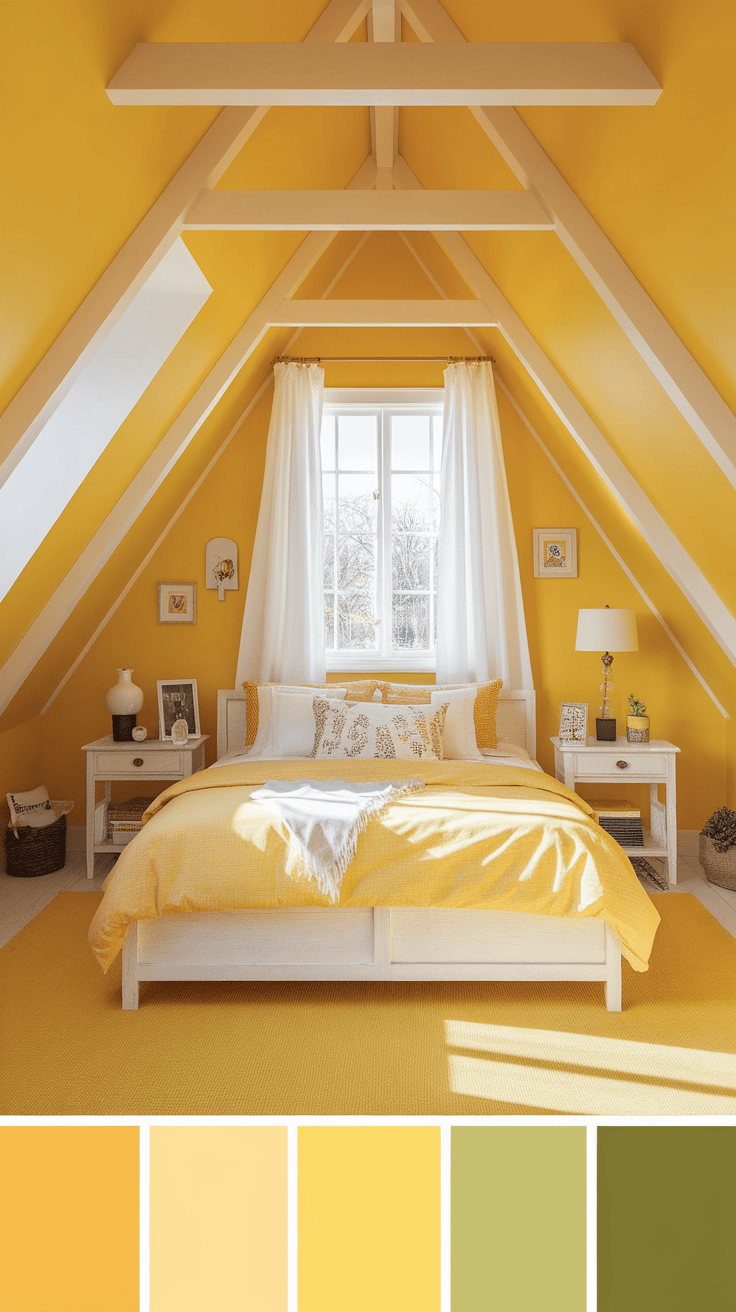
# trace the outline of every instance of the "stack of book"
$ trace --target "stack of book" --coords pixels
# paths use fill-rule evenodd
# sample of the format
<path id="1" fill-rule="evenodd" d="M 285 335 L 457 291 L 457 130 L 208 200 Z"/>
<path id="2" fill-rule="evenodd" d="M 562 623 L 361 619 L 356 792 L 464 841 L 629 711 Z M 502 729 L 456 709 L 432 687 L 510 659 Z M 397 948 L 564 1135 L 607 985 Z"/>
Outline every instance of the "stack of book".
<path id="1" fill-rule="evenodd" d="M 619 844 L 625 847 L 644 847 L 643 828 L 640 809 L 635 808 L 627 799 L 618 801 L 602 800 L 591 800 L 589 804 L 597 811 L 600 824 Z"/>
<path id="2" fill-rule="evenodd" d="M 115 846 L 123 846 L 132 840 L 142 827 L 142 818 L 145 811 L 152 801 L 151 797 L 137 797 L 124 802 L 109 804 L 107 818 L 110 839 Z"/>

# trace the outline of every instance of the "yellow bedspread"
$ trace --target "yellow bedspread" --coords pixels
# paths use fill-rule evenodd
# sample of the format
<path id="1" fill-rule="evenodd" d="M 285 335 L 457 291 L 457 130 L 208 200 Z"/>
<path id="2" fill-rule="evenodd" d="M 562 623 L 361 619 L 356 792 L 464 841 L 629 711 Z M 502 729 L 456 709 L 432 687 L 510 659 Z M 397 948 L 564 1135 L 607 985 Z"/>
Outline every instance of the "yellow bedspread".
<path id="1" fill-rule="evenodd" d="M 105 895 L 90 928 L 90 944 L 104 971 L 117 955 L 131 921 L 178 913 L 331 904 L 303 874 L 297 846 L 274 812 L 249 795 L 269 779 L 422 779 L 426 787 L 391 804 L 359 837 L 356 857 L 344 876 L 339 905 L 472 908 L 603 919 L 621 938 L 623 955 L 637 971 L 645 970 L 659 918 L 620 847 L 599 827 L 594 812 L 584 800 L 548 775 L 486 762 L 365 760 L 249 761 L 204 771 L 167 788 L 149 807 L 143 831 L 124 849 L 105 885 Z"/>

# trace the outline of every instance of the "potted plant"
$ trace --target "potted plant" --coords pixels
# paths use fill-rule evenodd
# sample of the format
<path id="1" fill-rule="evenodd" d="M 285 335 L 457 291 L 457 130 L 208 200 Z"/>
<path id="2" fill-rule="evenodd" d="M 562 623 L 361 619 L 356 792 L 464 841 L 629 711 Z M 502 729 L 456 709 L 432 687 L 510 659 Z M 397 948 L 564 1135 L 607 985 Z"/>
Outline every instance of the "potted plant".
<path id="1" fill-rule="evenodd" d="M 646 713 L 646 705 L 632 694 L 628 698 L 629 707 L 627 718 L 627 741 L 632 742 L 649 743 L 649 736 L 650 720 Z"/>
<path id="2" fill-rule="evenodd" d="M 736 892 L 736 812 L 723 806 L 708 819 L 700 832 L 699 843 L 699 858 L 708 881 Z"/>

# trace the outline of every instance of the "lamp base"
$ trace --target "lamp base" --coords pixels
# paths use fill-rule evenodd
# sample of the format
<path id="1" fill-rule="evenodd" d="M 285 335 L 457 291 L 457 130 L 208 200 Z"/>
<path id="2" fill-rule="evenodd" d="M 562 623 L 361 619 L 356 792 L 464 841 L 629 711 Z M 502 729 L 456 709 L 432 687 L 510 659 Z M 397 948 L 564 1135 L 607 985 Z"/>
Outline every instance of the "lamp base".
<path id="1" fill-rule="evenodd" d="M 616 718 L 606 718 L 596 717 L 596 739 L 599 741 L 615 741 L 617 736 L 616 725 Z"/>

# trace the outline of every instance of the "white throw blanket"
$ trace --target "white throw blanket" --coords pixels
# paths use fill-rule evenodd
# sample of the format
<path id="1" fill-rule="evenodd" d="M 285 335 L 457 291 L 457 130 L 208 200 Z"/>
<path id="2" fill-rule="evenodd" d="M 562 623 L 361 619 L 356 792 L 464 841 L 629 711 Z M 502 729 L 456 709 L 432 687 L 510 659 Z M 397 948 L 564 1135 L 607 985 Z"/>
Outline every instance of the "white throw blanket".
<path id="1" fill-rule="evenodd" d="M 405 794 L 423 789 L 424 783 L 417 778 L 393 783 L 377 781 L 351 783 L 341 780 L 321 781 L 318 787 L 308 780 L 290 781 L 271 780 L 250 795 L 254 799 L 274 809 L 299 845 L 307 876 L 315 879 L 321 892 L 335 903 L 339 900 L 342 877 L 355 855 L 358 835 L 365 829 L 369 820 L 377 816 L 391 803 Z"/>

